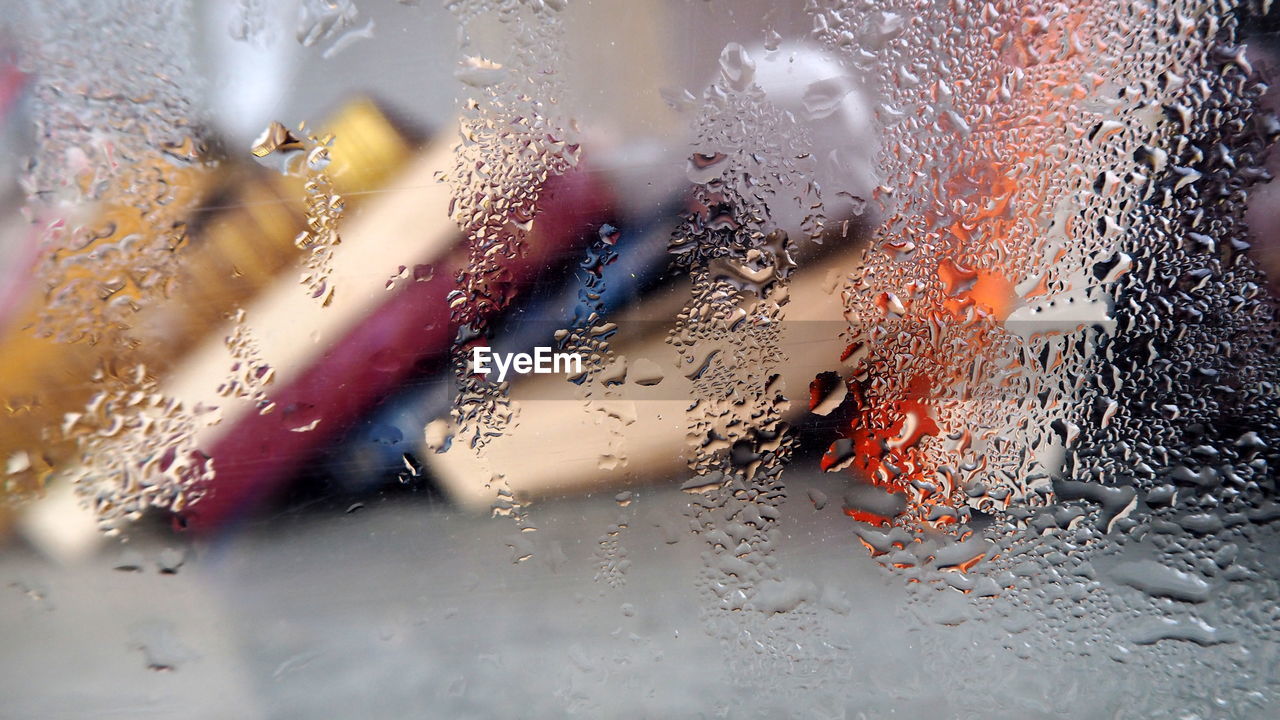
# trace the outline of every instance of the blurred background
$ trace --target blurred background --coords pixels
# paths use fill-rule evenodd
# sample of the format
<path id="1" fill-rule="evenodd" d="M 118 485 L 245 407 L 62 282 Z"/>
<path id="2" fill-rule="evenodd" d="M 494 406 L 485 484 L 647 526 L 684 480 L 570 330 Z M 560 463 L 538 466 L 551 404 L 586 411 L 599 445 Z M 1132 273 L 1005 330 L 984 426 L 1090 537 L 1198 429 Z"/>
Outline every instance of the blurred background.
<path id="1" fill-rule="evenodd" d="M 291 488 L 341 500 L 395 483 L 423 439 L 415 428 L 445 413 L 451 401 L 443 307 L 421 310 L 451 281 L 448 254 L 464 239 L 442 204 L 448 187 L 437 176 L 447 171 L 467 98 L 486 89 L 467 62 L 516 63 L 512 44 L 550 41 L 501 19 L 503 13 L 451 10 L 433 3 L 297 3 L 209 2 L 164 12 L 160 21 L 177 25 L 161 43 L 105 8 L 101 22 L 119 25 L 120 43 L 149 45 L 102 63 L 112 44 L 75 47 L 71 33 L 23 41 L 20 22 L 10 24 L 6 137 L 7 196 L 5 388 L 21 407 L 6 418 L 4 456 L 45 444 L 45 456 L 20 459 L 29 485 L 60 460 L 46 430 L 89 401 L 100 386 L 86 381 L 103 362 L 143 363 L 162 389 L 190 405 L 215 404 L 236 312 L 248 314 L 245 342 L 270 359 L 276 388 L 308 374 L 360 390 L 339 412 L 296 389 L 275 415 L 301 428 L 323 413 L 328 419 L 286 451 L 276 443 L 267 451 L 278 464 L 254 479 L 274 501 Z M 628 321 L 660 336 L 682 300 L 682 281 L 668 273 L 667 242 L 689 200 L 688 160 L 700 96 L 719 73 L 722 50 L 737 37 L 761 55 L 759 81 L 771 100 L 801 117 L 817 146 L 849 156 L 810 179 L 855 197 L 867 195 L 874 145 L 866 100 L 850 92 L 821 113 L 806 112 L 802 89 L 817 81 L 854 81 L 832 56 L 802 42 L 765 52 L 769 38 L 802 35 L 804 14 L 768 6 L 668 3 L 581 5 L 555 20 L 556 53 L 534 71 L 551 77 L 548 116 L 569 122 L 584 163 L 548 207 L 535 237 L 540 254 L 515 279 L 514 325 L 533 319 L 542 326 L 500 333 L 512 348 L 532 347 L 568 325 L 579 301 L 576 265 L 606 222 L 623 230 L 620 260 L 606 269 L 614 287 L 604 301 L 610 310 L 631 308 Z M 159 222 L 179 226 L 186 253 L 165 283 L 165 301 L 130 314 L 126 353 L 91 329 L 69 345 L 62 329 L 78 325 L 49 315 L 37 275 L 43 238 L 23 197 L 57 198 L 63 208 L 103 201 L 91 191 L 72 198 L 66 190 L 20 190 L 60 171 L 74 173 L 99 159 L 36 137 L 65 128 L 102 152 L 102 162 L 112 168 L 111 150 L 88 125 L 98 120 L 138 129 L 137 120 L 81 99 L 85 119 L 69 120 L 78 103 L 57 107 L 68 83 L 108 84 L 113 76 L 138 77 L 139 99 L 152 97 L 146 62 L 164 62 L 166 103 L 185 112 L 183 123 L 200 144 L 198 161 L 162 183 L 185 187 Z M 383 257 L 351 259 L 333 271 L 356 281 L 337 293 L 354 301 L 340 312 L 287 304 L 296 264 L 309 262 L 294 240 L 309 222 L 304 174 L 248 152 L 271 123 L 332 135 L 332 190 L 342 198 L 345 244 L 369 237 Z M 74 7 L 16 5 L 12 14 L 37 27 L 84 21 Z M 854 249 L 867 220 L 847 212 L 839 247 L 804 248 L 804 252 Z M 798 234 L 804 209 L 778 203 L 774 222 Z M 40 86 L 39 67 L 65 50 L 65 72 Z M 357 338 L 352 329 L 377 314 L 380 325 Z M 645 475 L 673 471 L 676 452 Z M 842 323 L 837 304 L 814 316 Z M 415 478 L 420 492 L 436 492 L 430 478 Z M 35 147 L 44 167 L 23 167 Z M 426 328 L 429 335 L 406 341 L 404 334 Z M 357 345 L 363 357 L 338 364 Z M 650 352 L 664 352 L 660 338 L 649 339 Z M 360 362 L 370 362 L 377 376 L 369 381 Z M 680 389 L 670 389 L 664 400 L 683 400 Z M 55 167 L 70 156 L 79 166 Z"/>
<path id="2" fill-rule="evenodd" d="M 1159 705 L 1160 687 L 1130 681 L 1106 653 L 1071 658 L 1076 674 L 1065 678 L 1019 634 L 1037 621 L 1034 607 L 1013 607 L 988 625 L 960 604 L 929 616 L 911 609 L 905 582 L 885 571 L 850 530 L 846 477 L 820 472 L 837 422 L 814 379 L 839 368 L 846 320 L 840 290 L 880 218 L 866 203 L 877 187 L 876 96 L 851 66 L 812 39 L 816 21 L 803 2 L 673 0 L 478 2 L 331 0 L 206 0 L 169 4 L 0 1 L 0 399 L 0 453 L 8 502 L 0 507 L 0 718 L 161 717 L 785 717 L 1125 717 L 1126 708 Z M 803 178 L 832 200 L 819 233 L 799 191 L 768 208 L 769 221 L 800 242 L 782 377 L 793 403 L 782 418 L 802 429 L 787 476 L 787 525 L 771 562 L 788 569 L 776 590 L 781 611 L 760 626 L 727 624 L 706 610 L 706 543 L 691 532 L 691 490 L 706 484 L 686 466 L 691 378 L 666 336 L 689 295 L 689 278 L 673 267 L 669 243 L 685 215 L 715 212 L 695 196 L 705 114 L 719 118 L 715 84 L 731 81 L 745 52 L 763 97 L 793 119 L 814 163 Z M 486 321 L 494 348 L 515 351 L 553 344 L 591 312 L 616 324 L 613 394 L 588 397 L 561 378 L 513 382 L 512 441 L 476 454 L 456 452 L 464 437 L 451 418 L 458 386 L 449 355 L 459 336 L 455 288 L 476 257 L 450 179 L 500 176 L 502 165 L 468 150 L 503 122 L 570 149 L 526 147 L 533 167 L 571 157 L 570 168 L 536 182 L 537 217 L 521 235 L 525 249 L 499 261 Z M 1280 278 L 1275 185 L 1262 185 L 1249 202 L 1253 260 Z M 1277 49 L 1272 12 L 1245 25 L 1248 56 L 1263 73 Z M 131 479 L 125 488 L 78 492 L 68 479 L 109 471 Z M 510 114 L 487 117 L 476 98 L 502 97 Z M 982 676 L 952 658 L 981 656 Z M 1236 716 L 1275 709 L 1267 697 Z M 868 2 L 848 14 L 880 12 Z"/>
<path id="3" fill-rule="evenodd" d="M 169 716 L 248 717 L 690 716 L 733 706 L 729 675 L 746 664 L 719 664 L 719 642 L 702 629 L 695 585 L 701 550 L 687 538 L 684 407 L 691 392 L 663 338 L 689 290 L 669 266 L 668 239 L 690 203 L 688 160 L 700 101 L 730 41 L 770 55 L 759 75 L 772 99 L 803 115 L 802 87 L 845 74 L 831 56 L 796 40 L 810 21 L 800 10 L 761 2 L 578 2 L 558 19 L 549 92 L 581 149 L 581 167 L 552 198 L 533 230 L 534 256 L 516 271 L 514 301 L 496 318 L 498 345 L 514 350 L 552 342 L 581 306 L 582 259 L 607 225 L 621 233 L 601 309 L 626 315 L 627 355 L 648 360 L 653 384 L 635 388 L 649 415 L 629 458 L 604 459 L 613 432 L 568 388 L 527 383 L 536 456 L 517 448 L 504 469 L 532 470 L 511 483 L 529 505 L 516 520 L 492 516 L 492 470 L 437 454 L 424 425 L 448 416 L 456 385 L 448 369 L 449 319 L 445 298 L 463 235 L 446 207 L 448 171 L 467 99 L 485 88 L 467 58 L 512 65 L 522 43 L 548 39 L 499 19 L 502 6 L 405 2 L 234 2 L 147 5 L 7 2 L 0 30 L 3 214 L 0 382 L 9 410 L 0 421 L 10 500 L 2 511 L 3 717 Z M 145 134 L 151 112 L 178 114 L 198 146 L 183 148 L 181 176 L 159 178 L 184 190 L 131 222 L 179 227 L 183 257 L 162 300 L 129 307 L 127 338 L 112 338 L 107 317 L 84 330 L 75 318 L 50 317 L 41 274 L 48 229 L 62 222 L 94 227 L 156 178 L 129 178 L 119 199 L 84 175 L 85 167 L 141 163 L 166 139 L 113 148 L 111 135 Z M 215 444 L 215 488 L 185 513 L 151 509 L 109 538 L 58 471 L 85 457 L 65 418 L 102 402 L 104 424 L 131 405 L 112 383 L 145 362 L 146 389 L 222 407 L 217 425 L 200 425 L 202 448 Z M 273 122 L 295 135 L 333 133 L 328 177 L 343 200 L 340 247 L 360 249 L 334 261 L 334 304 L 322 308 L 297 287 L 307 253 L 294 243 L 309 221 L 306 169 L 250 152 Z M 857 159 L 843 177 L 814 178 L 865 196 L 874 145 L 864 100 L 853 95 L 809 124 L 818 140 Z M 858 567 L 872 587 L 850 575 L 823 595 L 839 608 L 847 591 L 893 593 L 864 552 L 852 553 L 840 516 L 814 512 L 802 551 Z M 826 303 L 812 312 L 829 346 L 842 320 L 832 273 L 849 260 L 867 220 L 850 215 L 856 231 L 805 255 L 839 252 L 808 284 Z M 840 349 L 828 346 L 794 376 L 802 388 Z M 798 233 L 803 214 L 779 205 L 776 220 Z M 842 713 L 840 693 L 825 693 L 815 707 Z M 230 362 L 243 362 L 239 388 L 226 391 Z M 879 624 L 873 614 L 850 620 L 857 635 Z M 163 435 L 127 447 L 144 457 Z M 276 409 L 254 415 L 264 387 Z M 815 493 L 840 491 L 815 472 Z M 88 253 L 88 266 L 112 260 L 108 250 Z M 787 700 L 753 699 L 766 712 Z"/>

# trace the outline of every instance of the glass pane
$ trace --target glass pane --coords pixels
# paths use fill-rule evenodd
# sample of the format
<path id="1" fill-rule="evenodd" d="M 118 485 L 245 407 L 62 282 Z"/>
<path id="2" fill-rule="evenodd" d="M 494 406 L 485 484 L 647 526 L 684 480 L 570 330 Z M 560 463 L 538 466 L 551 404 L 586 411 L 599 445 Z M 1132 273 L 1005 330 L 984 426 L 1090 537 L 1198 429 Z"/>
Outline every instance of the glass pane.
<path id="1" fill-rule="evenodd" d="M 934 0 L 446 0 L 0 1 L 0 589 L 0 693 L 3 717 L 958 717 L 1259 718 L 1278 714 L 1280 380 L 1275 183 L 1277 11 L 1261 0 L 1078 2 Z"/>

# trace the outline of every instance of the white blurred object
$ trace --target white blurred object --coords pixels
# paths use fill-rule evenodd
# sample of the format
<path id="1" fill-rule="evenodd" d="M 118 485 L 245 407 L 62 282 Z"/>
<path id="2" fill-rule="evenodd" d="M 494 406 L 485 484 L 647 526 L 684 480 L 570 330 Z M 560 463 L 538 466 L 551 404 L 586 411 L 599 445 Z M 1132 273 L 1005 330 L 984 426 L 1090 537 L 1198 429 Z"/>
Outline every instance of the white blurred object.
<path id="1" fill-rule="evenodd" d="M 92 510 L 84 505 L 76 495 L 74 485 L 66 482 L 50 483 L 46 496 L 38 502 L 30 503 L 18 517 L 18 528 L 22 535 L 34 548 L 54 562 L 64 565 L 71 565 L 91 557 L 107 538 L 98 528 L 96 519 Z"/>
<path id="2" fill-rule="evenodd" d="M 775 106 L 792 114 L 799 125 L 807 130 L 818 168 L 813 180 L 820 184 L 827 216 L 837 221 L 864 211 L 859 201 L 867 199 L 874 185 L 875 158 L 878 145 L 870 105 L 858 81 L 835 58 L 816 48 L 800 43 L 779 43 L 776 50 L 769 50 L 762 44 L 745 50 L 755 64 L 754 81 Z M 793 203 L 777 203 L 771 209 L 775 223 L 794 236 L 799 236 L 801 221 L 808 210 Z"/>
<path id="3" fill-rule="evenodd" d="M 255 136 L 284 109 L 301 64 L 302 48 L 292 36 L 300 14 L 300 0 L 216 0 L 204 3 L 201 9 L 204 32 L 201 38 L 210 68 L 207 74 L 211 79 L 206 103 L 210 118 L 217 130 L 235 147 L 248 147 Z"/>

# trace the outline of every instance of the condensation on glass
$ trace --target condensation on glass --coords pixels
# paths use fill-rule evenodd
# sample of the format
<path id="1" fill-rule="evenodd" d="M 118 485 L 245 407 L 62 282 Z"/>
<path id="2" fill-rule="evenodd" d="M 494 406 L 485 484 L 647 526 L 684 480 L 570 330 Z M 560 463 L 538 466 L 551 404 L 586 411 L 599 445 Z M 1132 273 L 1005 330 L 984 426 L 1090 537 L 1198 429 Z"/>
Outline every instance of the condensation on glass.
<path id="1" fill-rule="evenodd" d="M 414 429 L 424 449 L 458 466 L 503 533 L 512 575 L 579 561 L 624 618 L 643 616 L 647 600 L 629 579 L 656 556 L 629 543 L 642 524 L 670 545 L 696 546 L 697 569 L 663 580 L 695 589 L 699 622 L 745 695 L 840 716 L 861 698 L 874 716 L 922 683 L 940 686 L 955 713 L 980 713 L 1004 689 L 1001 677 L 1064 679 L 1029 710 L 1059 716 L 1097 710 L 1084 683 L 1126 698 L 1118 717 L 1258 717 L 1278 707 L 1277 450 L 1280 446 L 1277 303 L 1244 220 L 1280 126 L 1268 105 L 1267 75 L 1243 35 L 1270 7 L 1227 2 L 812 1 L 772 9 L 754 30 L 701 55 L 703 86 L 628 89 L 661 97 L 670 122 L 685 129 L 674 170 L 684 193 L 662 215 L 663 279 L 679 292 L 656 319 L 614 302 L 615 268 L 643 250 L 625 241 L 653 230 L 582 209 L 586 241 L 568 248 L 571 282 L 561 321 L 521 304 L 537 273 L 513 270 L 533 258 L 551 268 L 549 229 L 571 214 L 603 131 L 575 107 L 591 69 L 572 59 L 590 2 L 458 0 L 410 10 L 456 26 L 455 113 L 430 183 L 418 189 L 461 238 L 455 261 L 378 257 L 387 293 L 444 282 L 447 405 Z M 30 6 L 21 17 L 33 33 L 19 43 L 36 140 L 22 173 L 25 219 L 40 241 L 34 272 L 44 297 L 27 332 L 65 344 L 111 347 L 113 360 L 82 368 L 83 406 L 42 421 L 6 459 L 6 498 L 36 503 L 45 486 L 69 485 L 111 534 L 155 510 L 181 515 L 216 491 L 220 457 L 200 442 L 231 406 L 290 416 L 290 432 L 315 432 L 327 419 L 275 403 L 281 365 L 245 307 L 229 308 L 220 342 L 226 359 L 202 402 L 168 393 L 141 329 L 181 286 L 193 211 L 209 204 L 219 156 L 194 104 L 199 85 L 185 34 L 189 9 L 124 2 Z M 660 486 L 684 490 L 682 509 L 657 516 L 645 506 L 651 484 L 590 485 L 601 524 L 576 528 L 590 558 L 566 559 L 563 539 L 540 539 L 540 502 L 521 490 L 541 444 L 567 443 L 512 383 L 476 374 L 468 364 L 476 347 L 498 347 L 515 315 L 548 326 L 547 343 L 586 357 L 585 371 L 555 380 L 567 411 L 603 431 L 581 447 L 602 477 L 636 479 L 656 444 L 637 392 L 672 392 L 679 461 Z M 343 234 L 366 216 L 350 212 L 332 160 L 351 139 L 313 127 L 271 122 L 252 146 L 222 148 L 226 156 L 254 156 L 290 182 L 302 209 L 295 290 L 321 313 L 341 311 Z M 865 600 L 795 572 L 812 512 L 841 518 L 844 553 L 871 556 L 906 603 L 886 612 L 917 635 L 931 666 L 906 679 L 855 671 L 876 656 L 843 629 Z M 301 2 L 286 23 L 265 3 L 240 0 L 222 34 L 255 48 L 294 42 L 341 68 L 346 50 L 388 33 L 357 2 Z M 151 667 L 168 668 L 187 656 L 158 624 L 135 630 Z M 789 341 L 822 296 L 838 308 L 823 346 Z M 587 684 L 597 664 L 576 644 L 568 654 Z M 8 387 L 11 414 L 47 401 Z M 423 477 L 424 459 L 405 453 L 403 483 Z M 607 44 L 627 27 L 592 26 L 592 43 Z M 504 443 L 525 443 L 526 463 L 503 461 Z M 788 480 L 813 470 L 832 475 L 822 486 Z M 797 378 L 820 346 L 822 371 Z M 710 0 L 704 12 L 733 14 L 732 2 Z M 635 655 L 662 652 L 634 635 Z M 574 690 L 556 707 L 582 709 Z M 635 348 L 672 357 L 665 367 Z"/>

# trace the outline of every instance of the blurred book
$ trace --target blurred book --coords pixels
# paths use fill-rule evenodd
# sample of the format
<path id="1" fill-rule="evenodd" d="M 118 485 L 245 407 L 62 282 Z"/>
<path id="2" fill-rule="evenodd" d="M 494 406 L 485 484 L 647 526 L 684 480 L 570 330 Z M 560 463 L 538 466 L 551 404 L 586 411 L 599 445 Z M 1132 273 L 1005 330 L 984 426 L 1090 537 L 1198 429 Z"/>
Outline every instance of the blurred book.
<path id="1" fill-rule="evenodd" d="M 510 398 L 519 406 L 518 424 L 486 445 L 482 454 L 455 442 L 445 450 L 440 440 L 455 431 L 442 416 L 418 443 L 415 453 L 449 499 L 473 510 L 488 508 L 501 488 L 522 500 L 604 491 L 684 476 L 689 455 L 688 409 L 696 394 L 691 373 L 667 339 L 671 321 L 688 298 L 687 285 L 679 284 L 651 294 L 644 302 L 608 318 L 621 329 L 609 343 L 616 361 L 592 381 L 589 399 L 576 397 L 572 385 L 563 375 L 523 375 L 511 384 Z M 840 398 L 808 405 L 811 385 L 820 374 L 840 370 L 845 347 L 841 331 L 846 325 L 841 290 L 843 281 L 858 265 L 860 247 L 848 247 L 813 259 L 792 279 L 778 346 L 780 386 L 792 400 L 782 418 L 793 424 L 831 411 Z M 727 337 L 725 351 L 735 350 Z M 714 342 L 700 350 L 710 354 Z"/>
<path id="2" fill-rule="evenodd" d="M 253 162 L 246 147 L 242 157 L 221 158 L 188 175 L 193 185 L 184 189 L 195 208 L 185 220 L 179 270 L 165 299 L 140 308 L 130 319 L 130 346 L 103 342 L 62 342 L 36 334 L 39 313 L 49 299 L 35 276 L 28 276 L 24 298 L 12 304 L 0 322 L 0 395 L 8 411 L 0 415 L 0 460 L 7 463 L 5 493 L 41 492 L 47 475 L 73 457 L 76 447 L 58 431 L 66 414 L 81 411 L 102 386 L 90 381 L 98 369 L 144 364 L 150 375 L 163 379 L 203 342 L 219 342 L 228 316 L 279 281 L 298 283 L 291 270 L 303 251 L 293 242 L 306 223 L 302 179 L 274 172 Z M 395 174 L 412 155 L 413 136 L 363 97 L 344 106 L 326 125 L 336 137 L 329 172 L 337 189 L 347 196 L 350 213 Z M 110 207 L 96 208 L 99 223 L 110 223 L 114 214 Z M 33 226 L 28 226 L 28 242 L 39 243 Z M 116 226 L 115 234 L 131 232 L 130 226 Z"/>
<path id="3" fill-rule="evenodd" d="M 244 518 L 287 487 L 316 449 L 327 445 L 425 365 L 443 361 L 458 331 L 450 322 L 449 294 L 456 290 L 456 276 L 467 265 L 470 253 L 448 211 L 452 190 L 436 178 L 454 164 L 452 140 L 441 140 L 418 155 L 401 175 L 380 189 L 341 229 L 342 241 L 333 251 L 331 280 L 337 292 L 327 307 L 305 294 L 293 277 L 285 276 L 244 306 L 244 318 L 211 335 L 163 385 L 164 392 L 188 405 L 220 405 L 222 421 L 201 431 L 197 443 L 215 459 L 216 476 L 201 501 L 181 514 L 186 527 L 208 531 Z M 576 248 L 593 235 L 612 204 L 608 190 L 591 171 L 580 169 L 547 180 L 542 208 L 519 254 L 503 261 L 504 283 L 516 297 L 530 293 L 544 273 L 554 273 L 578 256 Z M 271 364 L 274 380 L 266 392 L 273 409 L 264 413 L 251 402 L 227 402 L 215 389 L 233 360 L 221 338 L 236 330 L 255 338 L 261 358 Z"/>

